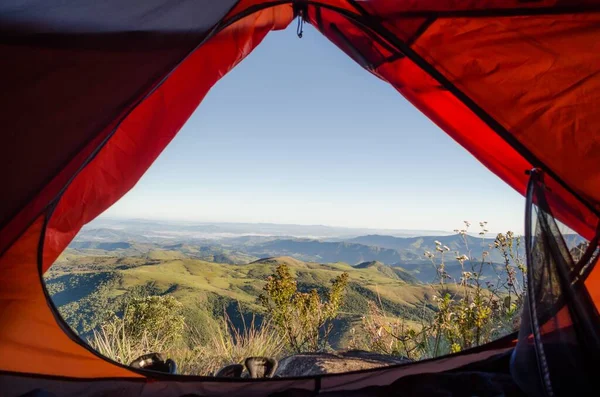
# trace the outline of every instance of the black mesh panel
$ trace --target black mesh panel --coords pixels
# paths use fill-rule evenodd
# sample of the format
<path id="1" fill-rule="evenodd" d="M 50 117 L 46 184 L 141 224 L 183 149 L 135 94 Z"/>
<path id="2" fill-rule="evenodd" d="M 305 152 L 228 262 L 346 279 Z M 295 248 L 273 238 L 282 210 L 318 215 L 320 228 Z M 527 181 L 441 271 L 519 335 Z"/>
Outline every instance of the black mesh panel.
<path id="1" fill-rule="evenodd" d="M 543 183 L 541 174 L 536 171 L 532 175 L 528 190 L 526 218 L 526 242 L 528 273 L 527 302 L 523 312 L 518 344 L 512 356 L 511 370 L 516 381 L 529 395 L 541 396 L 584 395 L 595 394 L 592 381 L 599 364 L 600 350 L 598 313 L 583 283 L 584 276 L 597 259 L 596 255 L 597 239 L 591 242 L 590 247 L 578 262 L 574 260 L 557 223 L 553 216 L 545 198 L 546 188 Z"/>

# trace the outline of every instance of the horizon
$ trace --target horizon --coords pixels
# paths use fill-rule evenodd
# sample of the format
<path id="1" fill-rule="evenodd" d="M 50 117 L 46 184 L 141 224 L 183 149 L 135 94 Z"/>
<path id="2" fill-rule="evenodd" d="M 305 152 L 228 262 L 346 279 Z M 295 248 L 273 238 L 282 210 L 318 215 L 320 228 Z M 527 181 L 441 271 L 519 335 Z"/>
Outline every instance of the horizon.
<path id="1" fill-rule="evenodd" d="M 391 228 L 365 227 L 354 227 L 326 224 L 279 223 L 275 222 L 239 222 L 231 221 L 178 219 L 158 218 L 130 217 L 125 217 L 105 215 L 101 215 L 89 223 L 84 226 L 87 228 L 95 227 L 95 223 L 104 221 L 111 222 L 137 221 L 144 222 L 183 224 L 192 226 L 197 225 L 255 225 L 284 226 L 297 226 L 309 228 L 312 227 L 338 229 L 351 231 L 370 230 L 376 235 L 382 232 L 412 232 L 417 233 L 421 232 L 434 233 L 441 233 L 445 235 L 452 235 L 457 234 L 456 231 L 464 227 L 464 223 L 453 230 L 441 229 L 435 229 Z M 474 222 L 470 221 L 472 227 L 468 229 L 468 234 L 476 237 L 481 229 L 478 229 L 479 221 Z M 486 234 L 486 238 L 494 236 L 498 234 L 507 232 L 508 230 L 489 230 Z M 517 236 L 523 233 L 512 230 Z M 433 233 L 428 236 L 435 236 Z"/>

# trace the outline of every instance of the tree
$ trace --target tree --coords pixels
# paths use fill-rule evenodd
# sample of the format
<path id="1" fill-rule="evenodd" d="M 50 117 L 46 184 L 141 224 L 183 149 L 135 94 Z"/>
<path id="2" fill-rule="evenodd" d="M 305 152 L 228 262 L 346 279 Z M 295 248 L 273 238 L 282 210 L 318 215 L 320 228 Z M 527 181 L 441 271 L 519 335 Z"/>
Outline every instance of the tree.
<path id="1" fill-rule="evenodd" d="M 164 344 L 169 345 L 179 341 L 182 335 L 185 323 L 182 313 L 183 305 L 173 297 L 168 296 L 150 296 L 142 298 L 135 298 L 129 301 L 124 310 L 123 316 L 125 331 L 129 336 L 135 340 L 139 340 L 145 335 L 150 338 L 156 340 L 161 340 Z"/>
<path id="2" fill-rule="evenodd" d="M 267 282 L 263 289 L 264 293 L 259 296 L 259 301 L 265 309 L 268 317 L 272 320 L 275 327 L 293 352 L 298 353 L 306 351 L 319 351 L 325 347 L 333 325 L 332 320 L 336 318 L 348 283 L 348 273 L 343 273 L 334 279 L 330 288 L 326 293 L 326 298 L 322 299 L 318 292 L 314 289 L 308 292 L 302 292 L 297 290 L 297 282 L 291 274 L 287 265 L 281 264 L 276 268 L 275 273 L 267 278 Z"/>
<path id="3" fill-rule="evenodd" d="M 163 353 L 178 344 L 182 337 L 185 324 L 184 317 L 181 313 L 183 305 L 171 296 L 148 296 L 128 299 L 124 304 L 124 308 L 120 317 L 113 313 L 110 319 L 104 322 L 98 329 L 93 331 L 93 335 L 88 341 L 91 347 L 103 355 L 124 364 L 128 364 L 143 354 L 152 353 Z"/>

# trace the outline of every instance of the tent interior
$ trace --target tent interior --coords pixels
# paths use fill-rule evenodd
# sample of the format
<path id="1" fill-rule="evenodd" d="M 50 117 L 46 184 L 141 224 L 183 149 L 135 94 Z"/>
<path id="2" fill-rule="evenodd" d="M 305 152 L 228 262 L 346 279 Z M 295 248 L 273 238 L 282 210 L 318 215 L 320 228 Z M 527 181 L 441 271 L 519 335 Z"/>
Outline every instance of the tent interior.
<path id="1" fill-rule="evenodd" d="M 429 384 L 443 382 L 447 394 L 490 395 L 591 395 L 600 358 L 600 271 L 596 266 L 600 216 L 600 164 L 598 160 L 600 120 L 600 2 L 595 0 L 491 0 L 455 1 L 315 0 L 91 1 L 16 1 L 0 3 L 0 29 L 2 97 L 0 163 L 3 170 L 0 214 L 0 389 L 3 395 L 227 395 L 381 395 L 385 394 L 430 395 Z M 42 276 L 82 228 L 130 190 L 181 128 L 214 84 L 251 52 L 269 32 L 285 28 L 296 20 L 313 26 L 363 68 L 389 84 L 503 181 L 526 197 L 527 300 L 518 334 L 463 352 L 419 362 L 339 374 L 277 379 L 228 379 L 173 375 L 125 366 L 104 358 L 90 348 L 64 323 L 49 298 Z M 591 242 L 578 262 L 572 259 L 557 225 L 559 221 Z"/>

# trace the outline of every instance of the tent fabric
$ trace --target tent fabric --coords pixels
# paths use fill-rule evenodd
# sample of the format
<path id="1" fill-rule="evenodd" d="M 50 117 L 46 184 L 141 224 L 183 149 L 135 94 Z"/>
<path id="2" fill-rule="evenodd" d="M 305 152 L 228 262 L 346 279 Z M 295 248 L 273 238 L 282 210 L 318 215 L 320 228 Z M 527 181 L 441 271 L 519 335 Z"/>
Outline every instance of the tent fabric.
<path id="1" fill-rule="evenodd" d="M 545 170 L 555 170 L 574 183 L 566 187 L 547 175 L 547 185 L 554 194 L 547 198 L 560 220 L 588 239 L 595 235 L 599 221 L 597 199 L 592 197 L 600 185 L 596 183 L 600 170 L 595 156 L 600 138 L 591 131 L 599 130 L 593 108 L 600 98 L 600 91 L 595 88 L 599 83 L 600 45 L 596 39 L 600 34 L 599 14 L 593 6 L 592 11 L 554 14 L 542 8 L 536 8 L 537 13 L 526 17 L 487 17 L 492 11 L 466 19 L 467 10 L 456 10 L 448 19 L 426 9 L 417 14 L 413 24 L 405 24 L 412 9 L 393 2 L 399 9 L 388 12 L 401 18 L 401 29 L 395 28 L 393 36 L 411 41 L 414 53 L 411 58 L 400 51 L 389 51 L 393 45 L 380 36 L 378 41 L 373 39 L 374 32 L 365 31 L 360 25 L 369 23 L 359 17 L 352 17 L 323 6 L 309 9 L 309 21 L 350 56 L 377 76 L 388 82 L 493 172 L 523 195 L 526 189 L 528 178 L 524 171 L 544 163 Z M 511 139 L 502 136 L 454 93 L 416 64 L 415 59 L 436 67 L 437 71 L 462 93 L 477 99 L 477 103 Z M 447 43 L 467 42 L 462 48 L 474 49 L 466 52 L 457 45 L 449 52 Z M 377 7 L 377 2 L 361 3 L 361 10 Z M 438 61 L 431 61 L 433 51 L 442 51 Z M 548 139 L 548 131 L 561 126 L 561 130 Z M 509 116 L 513 119 L 501 124 L 497 121 Z M 598 278 L 599 274 L 591 274 L 589 284 Z M 573 156 L 583 159 L 574 165 Z M 486 35 L 481 34 L 482 30 L 491 31 Z M 452 66 L 456 71 L 446 72 Z M 424 24 L 428 28 L 420 32 Z"/>
<path id="2" fill-rule="evenodd" d="M 0 259 L 0 314 L 1 318 L 0 335 L 1 352 L 0 357 L 0 371 L 40 374 L 52 374 L 66 376 L 93 377 L 103 376 L 112 377 L 139 377 L 139 375 L 103 360 L 86 348 L 74 342 L 57 323 L 53 313 L 47 303 L 44 287 L 39 276 L 37 250 L 41 237 L 45 219 L 41 216 L 28 230 Z M 2 395 L 9 388 L 2 388 Z"/>
<path id="3" fill-rule="evenodd" d="M 270 8 L 254 14 L 222 31 L 190 56 L 176 71 L 121 123 L 104 147 L 77 176 L 65 191 L 59 203 L 52 211 L 42 236 L 38 230 L 41 220 L 36 221 L 24 236 L 32 234 L 39 237 L 20 239 L 0 260 L 1 269 L 10 269 L 21 266 L 18 273 L 6 274 L 0 285 L 0 306 L 2 310 L 2 322 L 15 326 L 1 327 L 0 344 L 6 347 L 0 361 L 0 369 L 28 373 L 32 367 L 30 363 L 32 355 L 19 353 L 23 346 L 29 346 L 36 351 L 40 368 L 35 368 L 35 374 L 96 377 L 103 373 L 107 376 L 116 376 L 113 371 L 98 372 L 85 360 L 71 352 L 72 349 L 83 350 L 57 326 L 50 309 L 46 304 L 38 269 L 38 265 L 44 270 L 50 266 L 83 224 L 91 220 L 130 189 L 160 153 L 191 114 L 212 85 L 261 41 L 270 29 L 287 25 L 292 18 L 291 8 Z M 27 341 L 38 339 L 41 344 L 49 340 L 36 337 L 39 323 L 52 323 L 54 332 L 63 336 L 52 341 L 50 350 Z M 15 306 L 13 292 L 17 288 L 21 293 L 19 300 L 32 302 L 27 307 Z M 129 371 L 118 370 L 121 376 L 136 376 Z M 44 249 L 39 263 L 40 238 Z M 63 365 L 46 365 L 56 360 Z M 22 284 L 39 287 L 35 289 L 25 288 Z M 44 320 L 37 320 L 37 315 L 44 316 Z M 95 356 L 95 361 L 105 362 Z"/>
<path id="4" fill-rule="evenodd" d="M 9 194 L 3 194 L 0 203 L 0 254 L 20 232 L 53 200 L 90 155 L 113 130 L 127 112 L 177 66 L 182 59 L 194 49 L 236 2 L 231 0 L 165 2 L 158 0 L 146 2 L 126 2 L 129 6 L 123 6 L 121 1 L 100 2 L 87 0 L 74 7 L 72 2 L 48 1 L 42 8 L 38 2 L 1 2 L 0 7 L 0 42 L 3 95 L 0 123 L 3 127 L 6 144 L 0 145 L 0 168 L 14 171 L 1 173 L 0 185 L 10 187 Z M 24 213 L 15 220 L 18 212 Z"/>
<path id="5" fill-rule="evenodd" d="M 365 0 L 319 0 L 295 1 L 275 0 L 91 1 L 67 2 L 14 0 L 0 4 L 0 31 L 2 96 L 0 160 L 2 194 L 0 202 L 0 370 L 7 377 L 22 379 L 24 374 L 74 378 L 144 378 L 138 373 L 102 359 L 79 342 L 49 305 L 40 274 L 49 267 L 81 228 L 131 189 L 200 103 L 210 88 L 255 48 L 270 31 L 285 28 L 298 14 L 371 73 L 386 81 L 481 162 L 520 193 L 525 194 L 528 178 L 524 171 L 537 167 L 544 170 L 548 205 L 559 220 L 590 240 L 597 231 L 600 209 L 600 167 L 596 154 L 600 145 L 600 117 L 595 109 L 600 98 L 600 1 L 594 0 L 467 0 Z M 401 373 L 395 368 L 323 378 L 320 384 L 332 390 L 395 380 Z M 482 352 L 408 366 L 401 371 L 442 371 L 467 359 L 478 360 L 497 352 L 491 348 Z M 595 306 L 600 305 L 600 270 L 593 269 L 584 283 Z"/>
<path id="6" fill-rule="evenodd" d="M 75 235 L 81 226 L 93 219 L 128 191 L 138 180 L 175 135 L 196 108 L 213 84 L 247 55 L 266 35 L 270 30 L 285 27 L 293 18 L 291 7 L 281 6 L 263 10 L 253 14 L 224 30 L 192 54 L 141 105 L 134 109 L 116 130 L 104 148 L 74 180 L 64 193 L 54 212 L 47 228 L 44 255 L 43 270 L 47 269 Z"/>
<path id="7" fill-rule="evenodd" d="M 511 349 L 490 349 L 469 354 L 401 366 L 389 367 L 339 374 L 322 375 L 318 377 L 261 379 L 201 378 L 190 376 L 164 375 L 169 378 L 161 378 L 148 382 L 141 378 L 114 377 L 104 376 L 95 378 L 36 376 L 16 373 L 0 374 L 0 390 L 11 390 L 11 395 L 21 396 L 36 389 L 62 396 L 79 396 L 93 393 L 95 395 L 114 395 L 176 397 L 187 395 L 226 396 L 280 396 L 288 390 L 309 391 L 309 395 L 335 393 L 339 396 L 369 387 L 388 385 L 399 379 L 419 374 L 456 370 L 471 365 L 475 362 L 482 362 L 500 354 L 506 354 Z M 33 387 L 31 378 L 36 379 Z"/>

